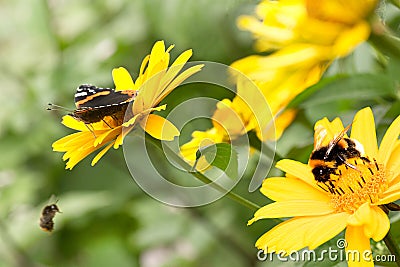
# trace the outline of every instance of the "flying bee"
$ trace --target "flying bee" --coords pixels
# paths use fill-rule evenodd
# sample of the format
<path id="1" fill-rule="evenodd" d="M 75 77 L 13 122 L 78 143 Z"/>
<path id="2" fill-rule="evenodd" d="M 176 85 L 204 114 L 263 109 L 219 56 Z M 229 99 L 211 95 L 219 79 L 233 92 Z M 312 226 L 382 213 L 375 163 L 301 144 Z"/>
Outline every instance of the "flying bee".
<path id="1" fill-rule="evenodd" d="M 332 140 L 325 146 L 320 145 L 326 134 L 326 129 L 316 129 L 315 148 L 310 157 L 309 164 L 312 168 L 312 172 L 316 181 L 325 183 L 329 183 L 330 187 L 334 188 L 332 181 L 332 176 L 339 176 L 338 167 L 344 165 L 357 171 L 357 167 L 349 162 L 350 159 L 356 159 L 360 158 L 366 162 L 370 162 L 368 158 L 364 157 L 364 150 L 361 144 L 357 140 L 345 137 L 344 136 L 345 134 L 351 126 L 351 124 L 343 130 Z"/>
<path id="2" fill-rule="evenodd" d="M 55 202 L 53 204 L 45 206 L 42 211 L 40 219 L 40 224 L 39 222 L 40 227 L 43 231 L 52 232 L 54 229 L 54 224 L 53 219 L 58 211 L 58 213 L 62 213 L 61 212 Z"/>

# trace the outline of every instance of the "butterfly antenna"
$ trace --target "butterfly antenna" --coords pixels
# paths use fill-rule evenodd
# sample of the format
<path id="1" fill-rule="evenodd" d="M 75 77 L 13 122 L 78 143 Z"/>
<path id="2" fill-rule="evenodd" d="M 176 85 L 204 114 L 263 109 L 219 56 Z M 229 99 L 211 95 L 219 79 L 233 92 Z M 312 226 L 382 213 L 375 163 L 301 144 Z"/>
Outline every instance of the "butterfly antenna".
<path id="1" fill-rule="evenodd" d="M 47 111 L 48 110 L 61 110 L 69 112 L 73 112 L 74 111 L 65 107 L 50 103 L 48 103 Z"/>

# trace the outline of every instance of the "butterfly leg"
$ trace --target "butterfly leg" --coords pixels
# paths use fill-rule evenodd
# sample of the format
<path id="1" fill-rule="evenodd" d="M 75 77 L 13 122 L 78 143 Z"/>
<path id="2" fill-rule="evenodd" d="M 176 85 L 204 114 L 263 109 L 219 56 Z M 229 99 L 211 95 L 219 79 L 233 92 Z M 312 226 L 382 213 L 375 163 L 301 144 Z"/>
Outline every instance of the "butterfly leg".
<path id="1" fill-rule="evenodd" d="M 93 134 L 94 138 L 96 138 L 96 136 L 93 130 L 94 129 L 92 129 L 88 126 L 92 124 L 86 124 L 85 122 L 85 125 L 92 134 Z"/>
<path id="2" fill-rule="evenodd" d="M 113 129 L 113 127 L 112 127 L 103 119 L 101 120 L 111 129 Z"/>

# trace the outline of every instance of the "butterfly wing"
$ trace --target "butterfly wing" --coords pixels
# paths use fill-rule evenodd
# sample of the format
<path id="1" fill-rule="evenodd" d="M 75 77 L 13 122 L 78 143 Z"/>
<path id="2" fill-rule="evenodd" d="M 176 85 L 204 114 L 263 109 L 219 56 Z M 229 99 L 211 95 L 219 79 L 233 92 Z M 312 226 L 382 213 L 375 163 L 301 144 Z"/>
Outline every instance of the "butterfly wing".
<path id="1" fill-rule="evenodd" d="M 121 104 L 132 101 L 135 97 L 137 91 L 133 90 L 116 91 L 110 88 L 100 88 L 92 85 L 88 85 L 80 85 L 77 89 L 75 96 L 75 104 L 78 109 L 87 108 L 95 108 L 104 107 L 108 106 Z"/>

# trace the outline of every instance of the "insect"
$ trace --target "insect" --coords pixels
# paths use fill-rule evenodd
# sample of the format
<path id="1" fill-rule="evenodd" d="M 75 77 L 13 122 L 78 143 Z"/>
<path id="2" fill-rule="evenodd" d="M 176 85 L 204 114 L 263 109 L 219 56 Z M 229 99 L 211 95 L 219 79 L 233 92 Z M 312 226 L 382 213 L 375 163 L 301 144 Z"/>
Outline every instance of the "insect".
<path id="1" fill-rule="evenodd" d="M 316 147 L 312 153 L 309 160 L 309 164 L 312 168 L 312 172 L 316 181 L 330 184 L 330 188 L 334 188 L 332 181 L 334 176 L 340 176 L 340 170 L 338 173 L 338 167 L 344 165 L 357 171 L 357 167 L 349 162 L 350 159 L 356 159 L 360 158 L 366 162 L 370 162 L 369 159 L 363 156 L 364 150 L 361 144 L 357 140 L 344 137 L 345 134 L 351 126 L 351 123 L 332 140 L 325 146 L 321 146 L 320 143 L 326 134 L 326 130 L 324 131 L 316 132 Z"/>
<path id="2" fill-rule="evenodd" d="M 62 213 L 61 212 L 55 202 L 53 204 L 45 206 L 42 211 L 40 219 L 40 224 L 39 222 L 40 227 L 43 231 L 52 232 L 54 229 L 54 224 L 53 219 L 58 211 L 58 213 Z"/>
<path id="3" fill-rule="evenodd" d="M 75 101 L 76 109 L 68 114 L 77 120 L 89 124 L 104 121 L 111 129 L 112 127 L 103 119 L 107 116 L 110 116 L 119 123 L 122 123 L 129 103 L 133 101 L 137 94 L 137 90 L 126 90 L 116 91 L 110 88 L 101 88 L 88 84 L 83 84 L 78 87 L 74 97 Z M 61 107 L 55 105 L 49 104 L 51 106 L 61 108 Z M 52 108 L 48 108 L 50 111 Z"/>
<path id="4" fill-rule="evenodd" d="M 76 119 L 87 124 L 98 122 L 102 120 L 111 128 L 104 119 L 105 116 L 111 116 L 116 120 L 122 122 L 129 103 L 133 101 L 137 94 L 137 90 L 130 90 L 116 91 L 110 88 L 101 88 L 87 84 L 83 84 L 78 87 L 75 96 L 75 105 L 78 108 L 69 114 Z"/>

